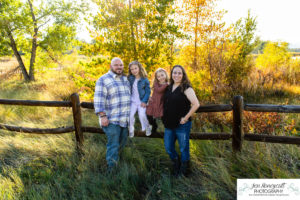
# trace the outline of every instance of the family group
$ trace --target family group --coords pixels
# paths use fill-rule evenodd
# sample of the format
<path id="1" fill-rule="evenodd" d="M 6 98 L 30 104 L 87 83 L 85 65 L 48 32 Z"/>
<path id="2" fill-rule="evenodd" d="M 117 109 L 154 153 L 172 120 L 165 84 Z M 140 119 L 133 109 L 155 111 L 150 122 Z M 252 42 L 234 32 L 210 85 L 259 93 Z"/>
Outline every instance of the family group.
<path id="1" fill-rule="evenodd" d="M 130 138 L 134 137 L 135 114 L 138 113 L 142 131 L 145 131 L 146 137 L 157 132 L 157 119 L 161 119 L 165 128 L 164 133 L 164 146 L 173 163 L 173 172 L 175 176 L 182 175 L 187 176 L 189 172 L 190 151 L 189 144 L 189 137 L 192 123 L 191 117 L 196 111 L 200 105 L 186 73 L 185 69 L 180 65 L 175 65 L 170 72 L 170 80 L 166 71 L 162 68 L 155 70 L 153 85 L 151 88 L 146 71 L 140 62 L 136 61 L 131 62 L 128 67 L 129 75 L 124 75 L 124 66 L 123 61 L 116 57 L 111 60 L 110 70 L 99 78 L 96 83 L 94 98 L 94 102 L 95 112 L 99 118 L 99 123 L 107 137 L 106 159 L 109 172 L 116 168 L 118 161 L 120 152 L 126 144 L 128 135 Z M 175 141 L 178 140 L 181 156 L 179 156 L 175 149 Z"/>

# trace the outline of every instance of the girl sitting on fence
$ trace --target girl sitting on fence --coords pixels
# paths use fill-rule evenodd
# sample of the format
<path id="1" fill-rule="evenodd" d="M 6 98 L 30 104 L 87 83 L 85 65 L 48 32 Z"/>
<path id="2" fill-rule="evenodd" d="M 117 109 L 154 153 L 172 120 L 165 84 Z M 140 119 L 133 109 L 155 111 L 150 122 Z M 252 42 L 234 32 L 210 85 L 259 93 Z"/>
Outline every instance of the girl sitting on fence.
<path id="1" fill-rule="evenodd" d="M 158 127 L 156 121 L 157 118 L 161 118 L 163 114 L 163 95 L 168 85 L 168 77 L 167 72 L 163 69 L 162 68 L 158 68 L 155 72 L 155 76 L 153 85 L 152 90 L 153 88 L 153 92 L 148 104 L 146 111 L 147 117 L 149 122 L 152 126 L 152 134 L 156 132 Z"/>
<path id="2" fill-rule="evenodd" d="M 147 74 L 141 63 L 137 61 L 134 61 L 129 64 L 129 74 L 128 79 L 130 83 L 131 87 L 131 106 L 129 124 L 129 137 L 134 137 L 134 132 L 135 114 L 138 110 L 139 119 L 142 127 L 142 131 L 146 131 L 146 135 L 149 136 L 151 135 L 151 128 L 152 128 L 147 119 L 146 112 L 146 106 L 149 99 L 151 93 L 149 80 L 147 78 Z"/>

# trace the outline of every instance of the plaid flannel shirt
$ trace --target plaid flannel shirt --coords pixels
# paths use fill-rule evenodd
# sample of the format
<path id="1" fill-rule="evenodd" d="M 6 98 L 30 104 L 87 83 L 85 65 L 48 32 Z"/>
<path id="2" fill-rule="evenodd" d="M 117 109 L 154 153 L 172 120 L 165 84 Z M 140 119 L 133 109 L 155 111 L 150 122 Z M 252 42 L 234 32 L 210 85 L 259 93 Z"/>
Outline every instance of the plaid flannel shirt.
<path id="1" fill-rule="evenodd" d="M 96 83 L 94 98 L 94 106 L 96 114 L 100 112 L 105 112 L 108 118 L 109 122 L 118 125 L 122 127 L 126 127 L 128 126 L 130 111 L 130 101 L 131 95 L 130 88 L 130 84 L 126 76 L 119 76 L 110 71 L 105 74 L 98 79 Z"/>

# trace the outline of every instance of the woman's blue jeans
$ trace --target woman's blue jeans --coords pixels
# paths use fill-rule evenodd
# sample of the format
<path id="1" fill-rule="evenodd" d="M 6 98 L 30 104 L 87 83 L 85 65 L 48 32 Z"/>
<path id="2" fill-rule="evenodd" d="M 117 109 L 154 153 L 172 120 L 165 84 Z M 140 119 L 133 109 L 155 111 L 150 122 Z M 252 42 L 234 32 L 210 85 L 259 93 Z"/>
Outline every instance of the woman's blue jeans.
<path id="1" fill-rule="evenodd" d="M 105 133 L 107 137 L 107 142 L 106 157 L 107 163 L 109 167 L 112 167 L 116 165 L 119 159 L 119 152 L 125 145 L 127 140 L 128 132 L 128 128 L 126 127 L 121 127 L 121 126 L 110 123 L 109 124 L 109 125 L 105 127 L 102 127 L 102 128 Z"/>
<path id="2" fill-rule="evenodd" d="M 164 139 L 164 143 L 166 151 L 169 155 L 172 160 L 177 158 L 179 157 L 175 149 L 175 143 L 177 138 L 178 141 L 181 154 L 181 161 L 183 162 L 188 161 L 190 160 L 189 141 L 189 137 L 192 123 L 193 122 L 189 121 L 184 124 L 180 124 L 178 127 L 173 129 L 165 128 Z"/>

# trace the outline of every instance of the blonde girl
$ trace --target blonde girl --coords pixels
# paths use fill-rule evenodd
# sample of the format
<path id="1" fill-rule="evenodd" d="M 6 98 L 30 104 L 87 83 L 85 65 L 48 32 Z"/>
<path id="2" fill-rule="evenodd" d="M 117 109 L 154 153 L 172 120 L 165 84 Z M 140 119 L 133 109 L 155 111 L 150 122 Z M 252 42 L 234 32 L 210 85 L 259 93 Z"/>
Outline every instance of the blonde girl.
<path id="1" fill-rule="evenodd" d="M 147 119 L 146 112 L 146 106 L 148 102 L 151 93 L 149 79 L 148 81 L 147 74 L 141 63 L 137 61 L 134 61 L 129 64 L 129 74 L 128 79 L 130 83 L 131 89 L 131 106 L 129 124 L 129 137 L 134 137 L 134 131 L 135 115 L 138 110 L 139 119 L 142 127 L 142 131 L 146 131 L 146 135 L 149 136 L 151 135 L 151 130 L 152 128 Z"/>
<path id="2" fill-rule="evenodd" d="M 157 118 L 161 118 L 163 115 L 163 96 L 166 89 L 168 85 L 168 76 L 166 71 L 162 68 L 158 68 L 155 72 L 155 76 L 153 85 L 152 89 L 153 91 L 152 95 L 150 99 L 146 110 L 147 118 L 152 127 L 152 133 L 155 133 L 157 130 L 157 125 L 156 120 Z"/>

